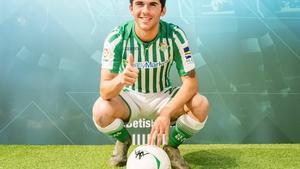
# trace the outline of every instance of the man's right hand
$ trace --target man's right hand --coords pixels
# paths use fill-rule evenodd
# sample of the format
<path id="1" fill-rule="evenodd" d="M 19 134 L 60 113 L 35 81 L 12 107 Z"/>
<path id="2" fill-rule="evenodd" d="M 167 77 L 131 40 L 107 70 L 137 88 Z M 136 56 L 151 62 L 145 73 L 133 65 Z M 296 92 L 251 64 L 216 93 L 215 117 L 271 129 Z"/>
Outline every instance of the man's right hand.
<path id="1" fill-rule="evenodd" d="M 128 63 L 125 69 L 124 69 L 123 73 L 121 73 L 119 77 L 120 79 L 121 84 L 128 86 L 129 86 L 133 85 L 136 81 L 138 77 L 139 70 L 136 68 L 135 68 L 133 63 L 134 61 L 132 54 L 130 54 L 128 58 Z"/>

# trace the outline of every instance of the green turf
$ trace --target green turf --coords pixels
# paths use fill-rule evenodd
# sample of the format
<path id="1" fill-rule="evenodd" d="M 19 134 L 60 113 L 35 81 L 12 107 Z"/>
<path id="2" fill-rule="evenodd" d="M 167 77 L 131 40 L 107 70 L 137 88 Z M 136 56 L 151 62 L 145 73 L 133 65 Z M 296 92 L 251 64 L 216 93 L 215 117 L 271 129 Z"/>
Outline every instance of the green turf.
<path id="1" fill-rule="evenodd" d="M 300 169 L 300 144 L 271 144 L 267 145 L 263 144 L 247 145 L 238 145 L 182 145 L 180 148 L 182 153 L 193 169 L 215 169 L 222 168 L 226 169 L 230 168 L 247 169 Z M 49 168 L 58 169 L 62 168 L 71 169 L 75 169 L 79 168 L 86 169 L 107 169 L 114 168 L 109 166 L 108 161 L 110 155 L 113 148 L 113 145 L 105 146 L 51 146 L 7 145 L 0 145 L 0 168 L 7 169 L 14 168 L 19 169 L 23 168 L 30 169 L 35 168 L 42 169 Z M 132 151 L 133 146 L 130 150 Z"/>

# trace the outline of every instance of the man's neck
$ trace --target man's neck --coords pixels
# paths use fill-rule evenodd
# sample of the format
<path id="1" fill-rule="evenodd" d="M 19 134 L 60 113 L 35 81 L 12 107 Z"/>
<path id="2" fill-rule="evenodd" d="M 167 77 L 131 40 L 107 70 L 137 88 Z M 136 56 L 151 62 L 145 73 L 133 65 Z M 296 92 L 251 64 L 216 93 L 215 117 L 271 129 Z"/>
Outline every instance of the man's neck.
<path id="1" fill-rule="evenodd" d="M 135 32 L 139 39 L 144 42 L 150 42 L 155 39 L 159 32 L 159 23 L 156 27 L 148 31 L 143 31 L 145 30 L 140 29 L 137 27 L 135 27 Z"/>

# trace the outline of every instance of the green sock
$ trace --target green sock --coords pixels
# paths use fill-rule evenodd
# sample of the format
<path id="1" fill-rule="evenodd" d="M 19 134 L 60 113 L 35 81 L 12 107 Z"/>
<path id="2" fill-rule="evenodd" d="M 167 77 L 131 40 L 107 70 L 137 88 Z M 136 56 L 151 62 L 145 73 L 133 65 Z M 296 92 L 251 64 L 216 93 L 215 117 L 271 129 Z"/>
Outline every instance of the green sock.
<path id="1" fill-rule="evenodd" d="M 111 133 L 109 133 L 109 135 L 123 143 L 127 140 L 130 135 L 128 131 L 125 127 L 123 127 L 118 130 Z"/>
<path id="2" fill-rule="evenodd" d="M 168 144 L 173 147 L 176 148 L 181 144 L 187 139 L 191 137 L 201 130 L 203 128 L 206 121 L 206 120 L 203 122 L 202 123 L 196 120 L 185 114 L 184 114 L 177 119 L 176 124 L 173 130 L 170 132 L 169 137 L 169 142 Z"/>
<path id="3" fill-rule="evenodd" d="M 113 137 L 114 138 L 122 142 L 125 142 L 130 136 L 129 132 L 127 130 L 124 126 L 124 122 L 120 119 L 115 119 L 112 123 L 107 126 L 103 128 L 98 125 L 94 119 L 94 122 L 98 130 L 103 133 Z"/>
<path id="4" fill-rule="evenodd" d="M 169 145 L 175 148 L 176 148 L 181 144 L 187 139 L 191 137 L 193 134 L 187 132 L 176 124 L 176 125 L 172 131 L 170 132 L 169 139 Z"/>

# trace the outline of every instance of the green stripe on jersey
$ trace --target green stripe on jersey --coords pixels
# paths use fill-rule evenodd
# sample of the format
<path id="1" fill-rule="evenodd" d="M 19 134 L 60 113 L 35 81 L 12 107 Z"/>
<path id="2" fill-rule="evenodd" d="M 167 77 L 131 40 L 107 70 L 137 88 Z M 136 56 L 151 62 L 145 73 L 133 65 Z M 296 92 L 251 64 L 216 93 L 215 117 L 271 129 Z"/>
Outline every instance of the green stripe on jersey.
<path id="1" fill-rule="evenodd" d="M 157 69 L 153 68 L 152 70 L 153 72 L 153 93 L 156 93 L 157 91 Z M 153 62 L 157 62 L 157 53 L 156 55 L 157 51 L 157 49 L 155 46 L 152 51 L 152 54 Z"/>
<path id="2" fill-rule="evenodd" d="M 149 93 L 150 89 L 149 88 L 149 84 L 151 83 L 153 83 L 148 80 L 150 79 L 149 76 L 150 76 L 149 73 L 149 69 L 145 69 L 145 89 L 143 89 L 147 92 L 145 93 Z M 144 54 L 145 52 L 145 60 L 148 61 L 149 61 L 149 47 L 146 47 L 145 50 Z"/>

